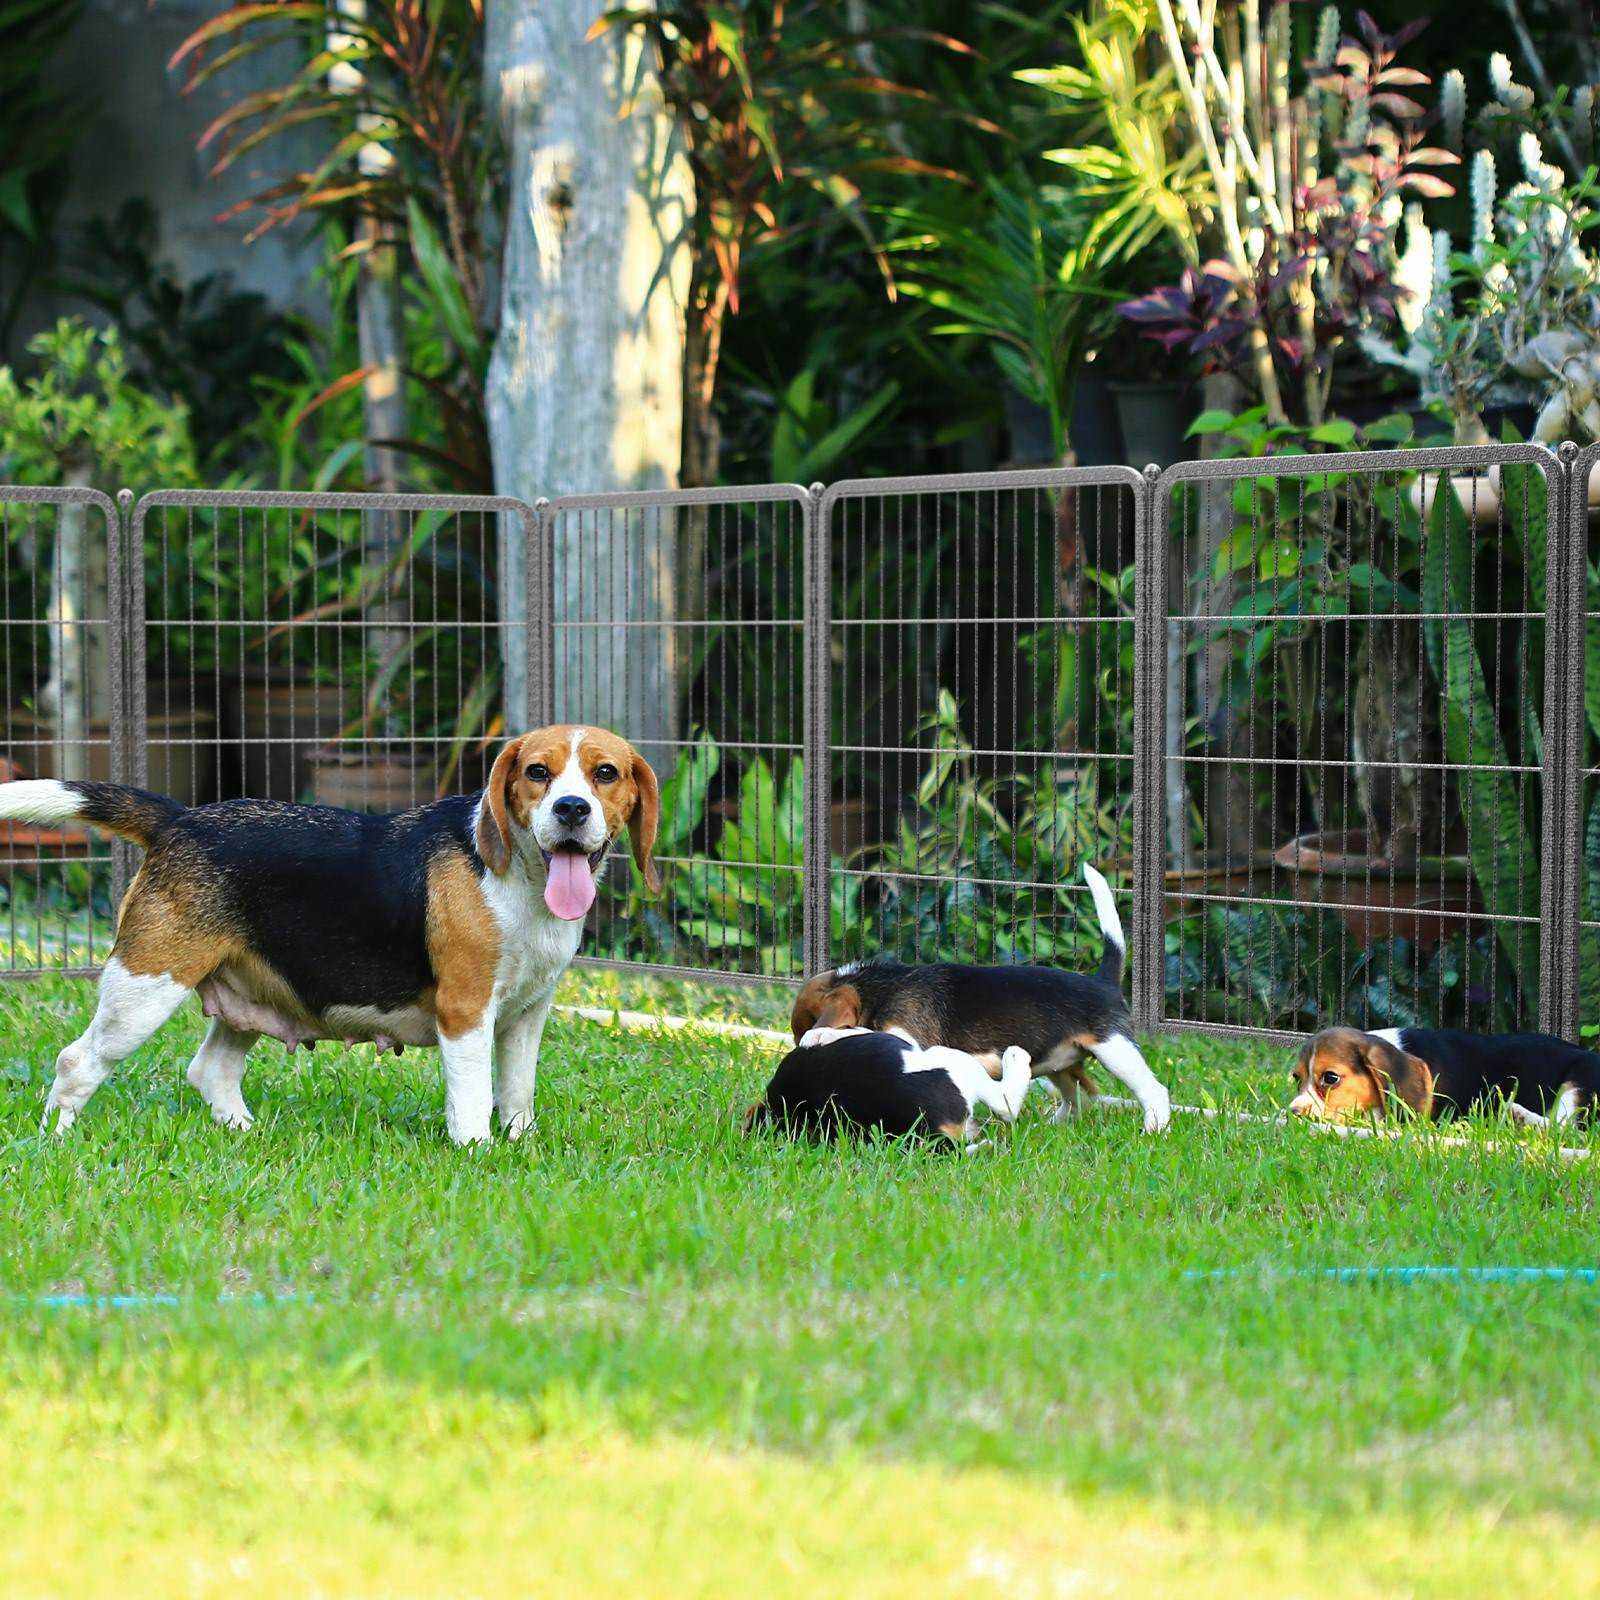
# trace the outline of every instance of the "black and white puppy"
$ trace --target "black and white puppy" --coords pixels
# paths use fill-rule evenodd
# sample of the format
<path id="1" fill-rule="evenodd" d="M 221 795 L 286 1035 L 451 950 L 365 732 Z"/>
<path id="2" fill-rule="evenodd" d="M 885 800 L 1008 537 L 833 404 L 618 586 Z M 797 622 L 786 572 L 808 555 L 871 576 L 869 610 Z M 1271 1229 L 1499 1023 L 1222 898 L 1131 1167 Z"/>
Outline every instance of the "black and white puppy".
<path id="1" fill-rule="evenodd" d="M 1031 1083 L 1031 1065 L 1026 1051 L 1012 1045 L 1002 1053 L 998 1082 L 985 1064 L 967 1052 L 940 1046 L 924 1048 L 903 1031 L 838 1030 L 828 1042 L 792 1049 L 779 1065 L 762 1098 L 745 1117 L 746 1130 L 766 1126 L 822 1138 L 834 1137 L 846 1127 L 898 1136 L 917 1133 L 940 1136 L 968 1148 L 980 1142 L 975 1117 L 977 1106 L 986 1106 L 1005 1123 L 1014 1122 Z"/>
<path id="2" fill-rule="evenodd" d="M 1393 1099 L 1425 1119 L 1504 1103 L 1515 1119 L 1536 1125 L 1567 1123 L 1590 1115 L 1600 1092 L 1600 1055 L 1549 1035 L 1534 1033 L 1482 1035 L 1464 1031 L 1408 1027 L 1365 1032 L 1348 1026 L 1321 1031 L 1303 1048 L 1293 1071 L 1298 1090 L 1289 1108 L 1296 1114 L 1324 1120 L 1385 1116 Z"/>
<path id="3" fill-rule="evenodd" d="M 1094 1057 L 1139 1100 L 1147 1133 L 1163 1131 L 1170 1122 L 1170 1095 L 1152 1072 L 1133 1039 L 1132 1019 L 1120 988 L 1126 945 L 1114 899 L 1103 875 L 1086 863 L 1083 873 L 1092 893 L 1105 941 L 1103 959 L 1093 976 L 1038 966 L 909 965 L 883 956 L 816 975 L 799 992 L 790 1023 L 797 1044 L 823 1044 L 855 1028 L 901 1031 L 908 1037 L 970 1053 L 997 1070 L 1003 1050 L 1015 1043 L 1029 1054 L 1034 1075 L 1048 1078 L 1062 1097 L 1056 1120 L 1072 1116 L 1082 1095 L 1096 1092 L 1085 1071 L 1085 1058 Z"/>

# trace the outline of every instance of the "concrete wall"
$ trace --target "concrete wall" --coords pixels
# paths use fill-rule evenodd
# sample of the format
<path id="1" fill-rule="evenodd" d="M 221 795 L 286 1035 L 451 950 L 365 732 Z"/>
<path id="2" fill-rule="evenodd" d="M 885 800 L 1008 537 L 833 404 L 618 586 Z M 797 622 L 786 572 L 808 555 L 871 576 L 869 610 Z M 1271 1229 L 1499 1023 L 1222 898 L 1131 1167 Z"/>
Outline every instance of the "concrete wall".
<path id="1" fill-rule="evenodd" d="M 166 63 L 192 28 L 226 7 L 216 0 L 89 0 L 83 17 L 53 65 L 52 78 L 84 108 L 84 129 L 73 155 L 68 193 L 60 215 L 60 232 L 69 237 L 93 217 L 111 218 L 130 197 L 149 199 L 159 218 L 162 257 L 185 282 L 216 270 L 228 270 L 237 285 L 264 293 L 277 303 L 315 311 L 320 301 L 312 276 L 321 256 L 304 231 L 275 230 L 251 245 L 243 242 L 248 220 L 219 223 L 216 216 L 291 166 L 302 166 L 319 147 L 314 131 L 271 143 L 217 180 L 207 177 L 208 158 L 196 153 L 195 140 L 210 120 L 241 95 L 285 76 L 283 56 L 252 58 L 188 96 L 181 92 L 181 73 L 169 73 Z M 80 309 L 58 295 L 41 295 L 25 317 L 18 342 L 62 311 Z"/>

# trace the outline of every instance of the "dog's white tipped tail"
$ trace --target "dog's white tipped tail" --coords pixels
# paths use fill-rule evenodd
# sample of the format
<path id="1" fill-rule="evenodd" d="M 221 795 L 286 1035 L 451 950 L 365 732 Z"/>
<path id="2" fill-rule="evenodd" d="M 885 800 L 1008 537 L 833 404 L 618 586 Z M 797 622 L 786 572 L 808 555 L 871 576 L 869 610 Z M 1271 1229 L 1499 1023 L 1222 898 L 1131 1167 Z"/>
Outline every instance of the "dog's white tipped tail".
<path id="1" fill-rule="evenodd" d="M 1119 983 L 1126 954 L 1126 939 L 1110 886 L 1102 874 L 1092 865 L 1086 861 L 1083 866 L 1083 876 L 1091 891 L 1100 925 L 1106 941 L 1106 946 L 1099 971 L 1101 977 Z"/>
<path id="2" fill-rule="evenodd" d="M 84 798 L 57 779 L 27 779 L 0 784 L 0 818 L 17 820 L 40 824 L 57 824 L 80 818 L 84 808 Z"/>

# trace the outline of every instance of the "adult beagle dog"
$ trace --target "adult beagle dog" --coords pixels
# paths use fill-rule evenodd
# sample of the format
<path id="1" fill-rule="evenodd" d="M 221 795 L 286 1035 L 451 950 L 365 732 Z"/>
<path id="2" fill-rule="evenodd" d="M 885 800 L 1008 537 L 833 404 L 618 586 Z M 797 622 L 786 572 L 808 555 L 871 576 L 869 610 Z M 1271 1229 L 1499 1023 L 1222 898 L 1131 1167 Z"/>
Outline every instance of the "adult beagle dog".
<path id="1" fill-rule="evenodd" d="M 1330 1120 L 1385 1116 L 1396 1104 L 1425 1119 L 1503 1104 L 1514 1119 L 1535 1125 L 1560 1124 L 1591 1115 L 1600 1087 L 1600 1056 L 1553 1036 L 1535 1033 L 1481 1035 L 1463 1031 L 1411 1027 L 1364 1032 L 1349 1026 L 1322 1030 L 1303 1047 L 1292 1074 L 1298 1089 L 1289 1107 L 1297 1115 Z"/>
<path id="2" fill-rule="evenodd" d="M 64 1132 L 115 1066 L 154 1034 L 192 993 L 213 1021 L 187 1075 L 220 1123 L 243 1130 L 253 1121 L 241 1091 L 248 1050 L 264 1034 L 294 1047 L 325 1039 L 374 1042 L 380 1049 L 437 1044 L 444 1068 L 448 1135 L 460 1145 L 489 1139 L 492 1109 L 512 1139 L 531 1125 L 539 1044 L 557 980 L 575 956 L 606 854 L 624 827 L 648 889 L 660 888 L 653 858 L 660 806 L 656 774 L 625 739 L 602 729 L 562 724 L 525 733 L 499 751 L 485 789 L 389 816 L 247 798 L 190 808 L 166 797 L 95 781 L 30 780 L 0 784 L 0 817 L 43 823 L 82 822 L 142 845 L 147 853 L 119 910 L 115 944 L 101 976 L 96 1014 L 85 1033 L 60 1052 L 43 1120 Z"/>
<path id="3" fill-rule="evenodd" d="M 823 1045 L 856 1028 L 901 1031 L 909 1038 L 975 1055 L 997 1076 L 1005 1048 L 1018 1045 L 1030 1056 L 1032 1075 L 1046 1077 L 1060 1096 L 1057 1121 L 1075 1113 L 1081 1096 L 1095 1094 L 1084 1065 L 1087 1057 L 1095 1058 L 1135 1094 L 1147 1133 L 1166 1130 L 1171 1116 L 1169 1093 L 1152 1072 L 1133 1038 L 1132 1019 L 1120 988 L 1126 943 L 1114 900 L 1105 878 L 1087 862 L 1083 867 L 1105 940 L 1103 959 L 1095 975 L 1083 975 L 1041 966 L 910 965 L 882 956 L 815 975 L 800 991 L 791 1015 L 791 1031 L 799 1047 Z"/>

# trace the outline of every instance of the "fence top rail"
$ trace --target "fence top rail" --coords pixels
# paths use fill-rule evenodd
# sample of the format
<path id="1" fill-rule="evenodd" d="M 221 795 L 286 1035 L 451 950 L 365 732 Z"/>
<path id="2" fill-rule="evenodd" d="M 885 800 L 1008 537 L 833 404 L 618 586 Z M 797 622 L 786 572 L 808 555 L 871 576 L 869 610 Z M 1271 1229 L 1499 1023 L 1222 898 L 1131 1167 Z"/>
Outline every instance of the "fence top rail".
<path id="1" fill-rule="evenodd" d="M 93 505 L 112 518 L 117 517 L 117 508 L 112 499 L 102 491 L 89 487 L 0 485 L 0 506 L 13 504 Z"/>
<path id="2" fill-rule="evenodd" d="M 839 500 L 895 495 L 1118 486 L 1138 490 L 1146 480 L 1140 471 L 1126 464 L 1084 467 L 1021 469 L 1005 471 L 841 480 L 826 487 L 821 504 L 825 511 Z"/>
<path id="3" fill-rule="evenodd" d="M 1339 472 L 1349 473 L 1414 472 L 1418 473 L 1477 472 L 1490 467 L 1527 463 L 1541 466 L 1547 475 L 1561 468 L 1559 456 L 1542 445 L 1521 443 L 1411 448 L 1182 461 L 1165 468 L 1157 481 L 1157 496 L 1165 499 L 1175 485 L 1185 482 L 1219 482 L 1258 477 L 1289 478 Z"/>
<path id="4" fill-rule="evenodd" d="M 199 509 L 276 509 L 310 511 L 412 511 L 501 512 L 517 515 L 531 525 L 536 518 L 533 507 L 515 497 L 491 495 L 237 490 L 158 490 L 145 494 L 138 502 L 133 519 L 139 523 L 150 509 L 162 507 L 185 507 Z"/>
<path id="5" fill-rule="evenodd" d="M 540 506 L 548 515 L 556 516 L 569 512 L 615 509 L 689 508 L 709 505 L 787 502 L 803 504 L 810 500 L 810 491 L 798 484 L 770 483 L 765 485 L 634 491 L 620 491 L 567 495 L 539 501 Z"/>

